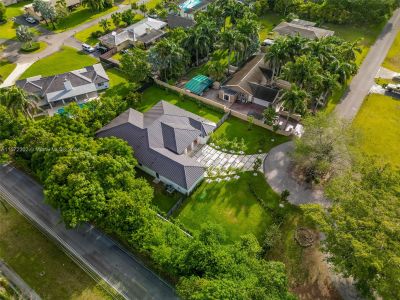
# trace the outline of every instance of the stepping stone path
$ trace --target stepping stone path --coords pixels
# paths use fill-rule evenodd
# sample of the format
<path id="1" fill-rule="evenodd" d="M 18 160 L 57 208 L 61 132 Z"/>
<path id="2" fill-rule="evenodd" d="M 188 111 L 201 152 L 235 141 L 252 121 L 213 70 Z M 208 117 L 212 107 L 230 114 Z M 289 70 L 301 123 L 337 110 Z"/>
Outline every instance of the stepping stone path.
<path id="1" fill-rule="evenodd" d="M 226 170 L 231 167 L 241 169 L 244 171 L 248 171 L 253 170 L 254 161 L 259 157 L 263 162 L 267 154 L 265 153 L 251 155 L 237 154 L 232 154 L 224 152 L 214 148 L 209 145 L 205 145 L 198 148 L 192 157 L 198 162 L 203 165 L 207 167 L 218 167 L 222 170 Z M 262 169 L 262 165 L 260 169 Z"/>

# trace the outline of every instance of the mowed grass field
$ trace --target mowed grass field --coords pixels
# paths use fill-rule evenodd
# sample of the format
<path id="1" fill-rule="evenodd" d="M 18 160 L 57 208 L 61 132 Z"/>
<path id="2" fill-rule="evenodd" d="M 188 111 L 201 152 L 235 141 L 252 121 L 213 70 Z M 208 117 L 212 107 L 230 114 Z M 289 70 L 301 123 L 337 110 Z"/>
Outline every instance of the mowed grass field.
<path id="1" fill-rule="evenodd" d="M 361 153 L 374 156 L 384 162 L 392 164 L 394 166 L 400 167 L 400 157 L 399 153 L 400 149 L 400 100 L 387 96 L 374 94 L 370 94 L 365 100 L 353 123 L 354 128 L 360 131 L 361 135 L 359 149 Z"/>
<path id="2" fill-rule="evenodd" d="M 253 154 L 260 153 L 260 151 L 265 153 L 270 151 L 274 147 L 282 143 L 289 141 L 291 138 L 284 136 L 275 133 L 267 129 L 254 125 L 249 129 L 249 123 L 240 119 L 234 117 L 230 117 L 214 132 L 213 136 L 213 140 L 217 145 L 219 139 L 225 139 L 231 141 L 236 138 L 237 140 L 241 140 L 243 138 L 246 148 L 241 150 L 248 154 Z"/>
<path id="3" fill-rule="evenodd" d="M 178 214 L 177 219 L 185 225 L 191 231 L 200 229 L 201 225 L 207 222 L 219 224 L 225 230 L 229 243 L 238 240 L 240 236 L 250 233 L 254 234 L 260 242 L 265 231 L 273 222 L 271 214 L 266 213 L 250 191 L 249 184 L 251 184 L 258 194 L 271 209 L 282 209 L 278 207 L 279 197 L 267 184 L 263 175 L 259 172 L 258 176 L 253 176 L 253 172 L 245 172 L 239 174 L 240 178 L 236 180 L 216 182 L 216 181 L 209 183 L 203 182 L 199 188 L 187 199 L 183 208 Z"/>
<path id="4" fill-rule="evenodd" d="M 384 67 L 396 72 L 400 72 L 400 32 L 399 32 L 396 37 L 384 61 L 382 65 Z"/>
<path id="5" fill-rule="evenodd" d="M 94 12 L 89 8 L 81 6 L 76 9 L 69 15 L 65 18 L 57 22 L 55 32 L 61 32 L 75 27 L 101 17 L 108 14 L 118 10 L 118 6 L 114 6 L 108 9 L 98 12 Z M 52 24 L 49 24 L 48 29 L 53 30 Z"/>
<path id="6" fill-rule="evenodd" d="M 15 68 L 16 66 L 15 64 L 11 63 L 8 61 L 4 59 L 5 60 L 0 60 L 0 82 L 3 82 Z"/>
<path id="7" fill-rule="evenodd" d="M 31 66 L 22 74 L 21 78 L 26 78 L 39 75 L 45 76 L 49 76 L 66 72 L 78 69 L 95 64 L 98 60 L 82 52 L 70 47 L 64 46 L 61 50 L 51 55 L 36 62 Z"/>
<path id="8" fill-rule="evenodd" d="M 144 112 L 150 109 L 161 100 L 164 100 L 181 108 L 191 112 L 209 120 L 214 122 L 218 122 L 222 117 L 223 113 L 196 102 L 192 100 L 185 97 L 181 97 L 177 94 L 168 90 L 165 90 L 157 86 L 152 86 L 144 91 L 141 105 L 138 109 L 139 111 Z"/>
<path id="9" fill-rule="evenodd" d="M 23 14 L 23 6 L 30 3 L 32 1 L 22 1 L 17 3 L 6 7 L 6 14 L 7 22 L 3 24 L 0 25 L 0 39 L 14 39 L 16 36 L 16 30 L 17 24 L 11 19 L 22 14 Z"/>
<path id="10" fill-rule="evenodd" d="M 20 277 L 44 299 L 74 299 L 79 300 L 111 299 L 105 291 L 95 282 L 58 247 L 15 210 L 7 205 L 8 213 L 0 204 L 0 258 L 6 262 Z"/>

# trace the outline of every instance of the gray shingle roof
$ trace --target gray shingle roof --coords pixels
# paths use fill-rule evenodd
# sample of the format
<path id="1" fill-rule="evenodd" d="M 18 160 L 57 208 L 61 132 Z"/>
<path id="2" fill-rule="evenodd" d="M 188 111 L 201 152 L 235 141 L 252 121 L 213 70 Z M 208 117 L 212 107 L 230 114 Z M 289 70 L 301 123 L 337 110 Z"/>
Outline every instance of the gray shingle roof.
<path id="1" fill-rule="evenodd" d="M 294 36 L 299 35 L 306 38 L 313 39 L 322 38 L 334 35 L 334 31 L 324 29 L 308 25 L 303 25 L 299 20 L 290 23 L 286 22 L 281 23 L 272 30 L 282 35 Z"/>
<path id="2" fill-rule="evenodd" d="M 172 29 L 179 27 L 188 28 L 192 27 L 195 25 L 195 21 L 189 18 L 184 17 L 177 15 L 169 14 L 167 17 L 167 22 L 168 26 Z"/>
<path id="3" fill-rule="evenodd" d="M 204 167 L 195 160 L 184 153 L 184 150 L 190 146 L 198 137 L 207 135 L 215 129 L 215 124 L 207 120 L 169 103 L 165 101 L 160 101 L 148 111 L 143 113 L 130 109 L 120 115 L 97 132 L 98 137 L 116 136 L 127 141 L 134 151 L 138 162 L 142 164 L 186 189 L 190 189 L 199 179 L 204 173 Z"/>
<path id="4" fill-rule="evenodd" d="M 88 93 L 91 93 L 97 91 L 96 84 L 107 82 L 110 80 L 101 64 L 95 64 L 95 65 L 57 75 L 46 77 L 37 76 L 16 81 L 16 85 L 25 90 L 26 92 L 37 95 L 49 102 L 57 101 L 62 99 L 66 99 Z"/>

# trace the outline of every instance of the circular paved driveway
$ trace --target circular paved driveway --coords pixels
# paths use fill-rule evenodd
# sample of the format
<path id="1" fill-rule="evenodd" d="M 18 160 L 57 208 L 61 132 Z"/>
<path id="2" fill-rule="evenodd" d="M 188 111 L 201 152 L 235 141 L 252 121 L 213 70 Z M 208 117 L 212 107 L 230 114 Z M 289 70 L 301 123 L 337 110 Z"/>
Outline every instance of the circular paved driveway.
<path id="1" fill-rule="evenodd" d="M 289 173 L 290 159 L 288 153 L 294 150 L 294 142 L 287 142 L 276 147 L 271 150 L 264 161 L 264 173 L 267 181 L 274 191 L 280 193 L 285 189 L 290 192 L 288 199 L 290 203 L 297 205 L 311 203 L 318 203 L 325 207 L 329 206 L 330 202 L 324 197 L 322 189 L 310 189 L 298 183 Z"/>

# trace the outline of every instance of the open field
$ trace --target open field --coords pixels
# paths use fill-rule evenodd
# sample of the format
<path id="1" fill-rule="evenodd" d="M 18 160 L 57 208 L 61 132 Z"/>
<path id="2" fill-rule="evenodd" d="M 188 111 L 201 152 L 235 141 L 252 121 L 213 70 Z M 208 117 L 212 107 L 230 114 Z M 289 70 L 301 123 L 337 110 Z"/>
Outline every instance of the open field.
<path id="1" fill-rule="evenodd" d="M 171 91 L 163 89 L 157 86 L 153 86 L 143 91 L 143 99 L 141 104 L 138 110 L 143 112 L 148 110 L 161 100 L 164 100 L 184 109 L 214 122 L 218 122 L 221 118 L 223 116 L 223 112 L 219 112 L 201 103 L 198 103 L 186 97 L 181 97 L 177 94 Z"/>
<path id="2" fill-rule="evenodd" d="M 9 75 L 15 69 L 16 65 L 7 61 L 8 60 L 1 60 L 0 63 L 0 82 L 4 81 Z"/>
<path id="3" fill-rule="evenodd" d="M 250 183 L 271 210 L 281 209 L 278 207 L 279 197 L 267 184 L 261 173 L 254 177 L 252 172 L 243 172 L 238 180 L 225 181 L 208 183 L 204 182 L 200 186 L 186 201 L 184 206 L 177 216 L 177 219 L 183 223 L 185 227 L 191 230 L 198 230 L 202 224 L 208 222 L 220 224 L 225 229 L 229 242 L 235 241 L 242 235 L 250 233 L 254 234 L 260 242 L 265 231 L 272 222 L 272 216 L 268 213 L 266 213 L 250 191 L 249 186 Z"/>
<path id="4" fill-rule="evenodd" d="M 230 117 L 215 131 L 212 137 L 214 143 L 228 150 L 234 150 L 227 146 L 220 145 L 220 141 L 231 141 L 235 139 L 241 140 L 243 137 L 245 148 L 240 150 L 248 154 L 253 154 L 260 153 L 260 151 L 265 153 L 270 151 L 270 149 L 282 143 L 289 141 L 290 137 L 283 136 L 261 127 L 254 125 L 249 129 L 249 123 L 240 119 L 234 117 Z"/>
<path id="5" fill-rule="evenodd" d="M 88 66 L 92 65 L 98 62 L 96 59 L 84 53 L 73 48 L 64 46 L 61 50 L 51 55 L 36 62 L 24 72 L 21 78 L 26 78 L 38 75 L 49 76 L 66 72 L 82 68 Z"/>
<path id="6" fill-rule="evenodd" d="M 400 167 L 400 158 L 399 154 L 400 144 L 400 100 L 388 96 L 372 94 L 367 97 L 353 123 L 354 128 L 359 130 L 361 134 L 361 139 L 359 147 L 360 152 L 368 155 L 375 156 L 384 162 L 392 164 L 394 166 Z"/>
<path id="7" fill-rule="evenodd" d="M 116 6 L 110 8 L 99 12 L 94 12 L 89 8 L 81 6 L 76 9 L 68 16 L 57 23 L 55 32 L 60 32 L 71 29 L 77 26 L 98 18 L 105 15 L 118 10 L 118 7 Z M 49 24 L 48 29 L 53 30 L 52 24 Z"/>
<path id="8" fill-rule="evenodd" d="M 396 37 L 382 65 L 384 67 L 396 72 L 400 72 L 400 32 L 399 32 Z"/>
<path id="9" fill-rule="evenodd" d="M 80 299 L 84 300 L 105 299 L 109 299 L 103 290 L 59 248 L 32 225 L 22 216 L 12 208 L 7 205 L 8 211 L 7 213 L 0 204 L 0 257 L 29 285 L 44 299 Z"/>

